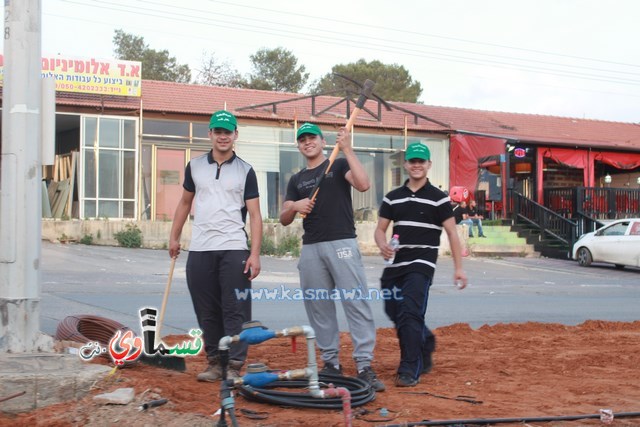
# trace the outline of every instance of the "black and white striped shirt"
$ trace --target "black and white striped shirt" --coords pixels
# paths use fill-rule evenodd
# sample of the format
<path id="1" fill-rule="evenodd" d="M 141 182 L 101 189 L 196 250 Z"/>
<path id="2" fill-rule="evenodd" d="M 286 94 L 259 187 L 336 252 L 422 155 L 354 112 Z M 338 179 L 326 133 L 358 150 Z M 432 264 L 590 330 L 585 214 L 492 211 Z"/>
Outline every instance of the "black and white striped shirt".
<path id="1" fill-rule="evenodd" d="M 450 198 L 427 181 L 426 185 L 415 192 L 407 187 L 408 179 L 404 185 L 389 192 L 383 199 L 379 212 L 379 216 L 393 221 L 393 234 L 399 235 L 400 246 L 393 263 L 384 270 L 382 280 L 395 278 L 411 272 L 418 272 L 430 275 L 434 274 L 442 230 L 444 221 L 453 216 Z"/>

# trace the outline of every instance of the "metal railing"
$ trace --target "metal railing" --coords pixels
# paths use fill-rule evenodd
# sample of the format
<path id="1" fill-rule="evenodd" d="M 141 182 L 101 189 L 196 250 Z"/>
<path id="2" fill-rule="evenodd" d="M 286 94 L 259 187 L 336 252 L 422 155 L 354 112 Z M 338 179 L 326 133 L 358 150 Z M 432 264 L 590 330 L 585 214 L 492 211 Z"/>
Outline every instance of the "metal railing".
<path id="1" fill-rule="evenodd" d="M 575 188 L 552 188 L 544 190 L 544 202 L 545 206 L 566 218 L 590 217 L 596 220 L 603 219 L 631 218 L 640 216 L 640 189 L 618 188 L 577 187 Z"/>
<path id="2" fill-rule="evenodd" d="M 539 229 L 543 240 L 551 238 L 564 244 L 571 248 L 577 237 L 577 226 L 576 222 L 566 218 L 561 214 L 534 201 L 517 192 L 512 190 L 510 196 L 513 207 L 513 218 L 515 224 L 524 223 L 531 225 Z"/>
<path id="3" fill-rule="evenodd" d="M 544 190 L 544 196 L 545 206 L 562 216 L 576 222 L 576 237 L 589 232 L 594 231 L 604 225 L 603 220 L 611 219 L 630 218 L 640 216 L 640 189 L 617 188 L 581 187 L 574 188 L 553 188 Z"/>
<path id="4" fill-rule="evenodd" d="M 603 221 L 591 217 L 585 214 L 578 212 L 576 219 L 577 226 L 577 230 L 576 235 L 578 238 L 584 234 L 594 231 L 598 229 L 604 225 Z"/>

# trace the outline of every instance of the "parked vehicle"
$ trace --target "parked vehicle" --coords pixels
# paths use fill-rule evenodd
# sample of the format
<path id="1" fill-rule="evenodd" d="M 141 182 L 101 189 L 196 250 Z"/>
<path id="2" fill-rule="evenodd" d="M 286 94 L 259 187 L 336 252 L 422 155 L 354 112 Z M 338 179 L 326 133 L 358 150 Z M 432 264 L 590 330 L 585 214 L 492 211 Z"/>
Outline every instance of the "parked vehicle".
<path id="1" fill-rule="evenodd" d="M 582 266 L 589 266 L 593 262 L 599 262 L 612 263 L 619 269 L 629 266 L 640 267 L 640 218 L 628 218 L 614 221 L 595 231 L 582 235 L 578 241 L 573 245 L 572 258 L 577 261 Z"/>

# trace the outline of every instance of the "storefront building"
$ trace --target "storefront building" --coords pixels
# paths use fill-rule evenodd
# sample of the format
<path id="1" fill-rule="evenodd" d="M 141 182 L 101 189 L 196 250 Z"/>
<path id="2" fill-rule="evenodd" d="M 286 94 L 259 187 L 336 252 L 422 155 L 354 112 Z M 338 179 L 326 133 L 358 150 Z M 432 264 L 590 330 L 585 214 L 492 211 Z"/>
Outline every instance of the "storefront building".
<path id="1" fill-rule="evenodd" d="M 208 121 L 212 112 L 226 108 L 239 118 L 239 137 L 234 151 L 253 166 L 259 179 L 262 215 L 268 219 L 277 219 L 289 178 L 305 165 L 294 138 L 296 127 L 306 121 L 317 123 L 323 130 L 328 152 L 332 149 L 337 131 L 346 121 L 354 106 L 353 97 L 305 96 L 294 94 L 141 80 L 139 96 L 122 96 L 57 91 L 56 150 L 60 164 L 44 169 L 43 178 L 49 183 L 68 179 L 72 184 L 65 208 L 52 212 L 51 217 L 87 219 L 102 218 L 147 221 L 170 221 L 181 193 L 185 166 L 189 160 L 209 151 Z M 354 192 L 354 209 L 359 220 L 375 220 L 377 209 L 385 193 L 405 181 L 401 152 L 409 142 L 420 141 L 428 145 L 432 154 L 431 182 L 445 191 L 455 185 L 467 187 L 472 197 L 483 199 L 483 206 L 493 218 L 509 216 L 508 193 L 515 190 L 525 197 L 559 211 L 566 210 L 566 202 L 544 191 L 570 187 L 601 187 L 640 188 L 640 128 L 637 124 L 494 112 L 391 102 L 389 112 L 376 100 L 368 100 L 356 123 L 353 134 L 355 151 L 371 178 L 371 189 L 364 193 Z M 632 212 L 635 206 L 631 197 L 627 209 Z"/>
<path id="2" fill-rule="evenodd" d="M 190 159 L 208 153 L 211 145 L 208 135 L 208 120 L 213 111 L 226 108 L 237 116 L 239 121 L 239 137 L 234 148 L 237 154 L 254 166 L 258 178 L 261 195 L 261 210 L 264 217 L 274 219 L 278 217 L 290 176 L 305 165 L 294 138 L 296 126 L 306 121 L 312 121 L 320 125 L 327 143 L 327 152 L 332 149 L 338 129 L 346 122 L 346 102 L 316 117 L 305 110 L 312 108 L 308 100 L 290 101 L 275 114 L 263 110 L 236 110 L 252 104 L 251 100 L 256 99 L 278 102 L 298 99 L 299 95 L 149 81 L 143 81 L 141 98 L 71 93 L 57 93 L 56 152 L 61 160 L 76 152 L 76 180 L 70 218 L 90 219 L 97 218 L 170 221 L 181 193 L 185 166 Z M 421 141 L 429 145 L 434 161 L 431 178 L 444 189 L 448 188 L 448 135 L 431 130 L 440 125 L 429 125 L 426 132 L 408 131 L 403 125 L 405 113 L 385 112 L 381 121 L 361 115 L 353 133 L 353 145 L 358 156 L 371 178 L 372 188 L 366 193 L 354 192 L 354 208 L 360 219 L 373 219 L 384 194 L 402 183 L 404 178 L 400 153 L 408 142 Z M 340 98 L 320 96 L 314 100 L 315 108 L 334 103 Z M 60 180 L 53 176 L 54 168 L 45 169 L 44 179 Z"/>

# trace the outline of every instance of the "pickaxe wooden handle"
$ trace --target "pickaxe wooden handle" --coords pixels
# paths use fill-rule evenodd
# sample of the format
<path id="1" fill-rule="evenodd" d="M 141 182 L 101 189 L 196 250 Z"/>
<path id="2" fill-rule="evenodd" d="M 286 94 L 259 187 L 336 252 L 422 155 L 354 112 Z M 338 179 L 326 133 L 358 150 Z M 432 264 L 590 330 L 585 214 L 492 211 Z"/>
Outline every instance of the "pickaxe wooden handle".
<path id="1" fill-rule="evenodd" d="M 372 80 L 367 79 L 364 83 L 361 93 L 356 103 L 356 105 L 345 126 L 346 130 L 351 130 L 359 113 L 360 113 L 367 99 L 370 98 L 375 84 Z M 328 164 L 323 174 L 312 190 L 310 200 L 314 202 L 319 191 L 320 185 L 329 172 L 340 150 L 339 145 L 336 143 L 330 155 Z M 302 218 L 306 218 L 306 214 L 301 214 Z"/>

